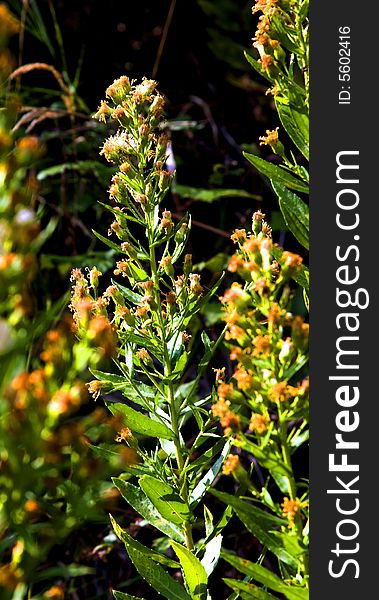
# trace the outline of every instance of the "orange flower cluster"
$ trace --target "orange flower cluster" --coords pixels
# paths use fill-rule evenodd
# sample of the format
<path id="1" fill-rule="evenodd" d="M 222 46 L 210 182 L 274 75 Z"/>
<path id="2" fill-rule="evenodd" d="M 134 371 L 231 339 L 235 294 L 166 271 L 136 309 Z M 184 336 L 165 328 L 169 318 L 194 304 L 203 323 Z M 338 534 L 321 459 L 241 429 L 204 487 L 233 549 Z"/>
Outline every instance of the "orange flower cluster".
<path id="1" fill-rule="evenodd" d="M 239 456 L 236 454 L 230 454 L 225 461 L 222 468 L 222 473 L 225 475 L 230 475 L 234 473 L 240 467 L 240 463 Z"/>
<path id="2" fill-rule="evenodd" d="M 282 513 L 284 517 L 288 519 L 289 523 L 289 527 L 293 527 L 293 522 L 301 507 L 301 502 L 298 497 L 294 500 L 287 498 L 289 497 L 284 497 L 283 502 L 281 505 L 282 509 Z"/>
<path id="3" fill-rule="evenodd" d="M 217 380 L 217 400 L 212 407 L 213 416 L 218 417 L 223 428 L 240 435 L 245 429 L 249 435 L 262 436 L 270 427 L 272 413 L 283 404 L 285 408 L 295 411 L 297 406 L 307 401 L 307 379 L 296 386 L 288 382 L 284 375 L 289 368 L 307 352 L 308 325 L 301 316 L 294 316 L 288 309 L 291 297 L 288 282 L 290 274 L 302 268 L 302 257 L 282 250 L 272 244 L 270 228 L 264 219 L 265 215 L 258 210 L 253 216 L 252 231 L 236 230 L 231 237 L 238 247 L 230 262 L 230 270 L 239 274 L 245 280 L 245 285 L 236 282 L 220 297 L 225 309 L 224 318 L 227 324 L 225 339 L 229 344 L 230 360 L 236 362 L 230 383 Z M 246 403 L 252 409 L 250 419 L 244 415 Z"/>
<path id="4" fill-rule="evenodd" d="M 95 267 L 88 274 L 86 278 L 80 269 L 73 269 L 71 279 L 74 283 L 72 290 L 70 308 L 73 313 L 73 319 L 76 329 L 83 337 L 88 342 L 89 346 L 97 349 L 100 356 L 111 357 L 116 355 L 117 351 L 117 340 L 116 329 L 109 320 L 108 314 L 106 308 L 109 303 L 109 298 L 118 298 L 117 293 L 117 287 L 110 288 L 101 296 L 96 298 L 95 295 L 97 291 L 98 281 L 101 274 Z"/>
<path id="5" fill-rule="evenodd" d="M 231 403 L 230 399 L 232 399 L 235 395 L 233 383 L 226 384 L 228 383 L 221 382 L 218 386 L 218 400 L 213 404 L 211 409 L 214 417 L 218 417 L 220 419 L 220 423 L 224 430 L 224 434 L 228 436 L 239 433 L 241 426 L 241 419 L 239 415 L 235 413 L 230 409 Z"/>

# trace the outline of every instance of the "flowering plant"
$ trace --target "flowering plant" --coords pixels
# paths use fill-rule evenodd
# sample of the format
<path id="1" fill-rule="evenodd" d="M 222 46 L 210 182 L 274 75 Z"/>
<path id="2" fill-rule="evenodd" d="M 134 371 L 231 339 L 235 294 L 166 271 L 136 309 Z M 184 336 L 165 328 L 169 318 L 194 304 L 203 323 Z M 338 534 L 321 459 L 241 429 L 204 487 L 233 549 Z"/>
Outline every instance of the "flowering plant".
<path id="1" fill-rule="evenodd" d="M 165 168 L 167 139 L 159 128 L 162 124 L 164 99 L 156 90 L 156 82 L 144 79 L 138 86 L 122 76 L 107 89 L 107 102 L 102 102 L 97 113 L 97 118 L 115 121 L 119 126 L 118 132 L 106 140 L 101 153 L 118 168 L 109 191 L 113 204 L 103 206 L 115 216 L 108 233 L 118 238 L 118 243 L 95 234 L 122 257 L 115 265 L 114 273 L 116 277 L 100 296 L 98 290 L 100 273 L 94 269 L 87 280 L 80 271 L 73 271 L 74 286 L 71 305 L 78 332 L 83 344 L 90 344 L 92 340 L 108 348 L 116 371 L 111 373 L 91 369 L 96 378 L 88 386 L 95 398 L 105 393 L 109 410 L 125 419 L 116 440 L 136 452 L 136 458 L 114 482 L 127 502 L 148 522 L 165 535 L 178 558 L 179 563 L 160 553 L 150 550 L 132 538 L 113 520 L 115 531 L 124 542 L 129 555 L 140 574 L 158 591 L 171 598 L 204 598 L 208 579 L 219 556 L 220 544 L 213 542 L 217 532 L 209 512 L 205 512 L 206 532 L 201 536 L 199 531 L 204 525 L 204 516 L 199 511 L 202 498 L 217 476 L 229 449 L 229 441 L 216 433 L 215 423 L 205 407 L 210 397 L 198 395 L 200 379 L 221 339 L 211 341 L 204 331 L 201 336 L 204 349 L 195 374 L 187 382 L 187 375 L 193 351 L 193 341 L 189 332 L 193 317 L 216 292 L 218 282 L 209 290 L 202 285 L 199 275 L 193 272 L 191 255 L 186 254 L 180 268 L 176 266 L 184 252 L 190 228 L 190 219 L 187 215 L 175 224 L 170 211 L 160 209 L 173 177 Z M 162 565 L 177 568 L 180 563 L 187 590 L 164 570 Z M 110 452 L 110 447 L 99 446 L 98 451 Z M 115 597 L 124 598 L 122 592 L 115 592 Z"/>
<path id="2" fill-rule="evenodd" d="M 309 0 L 284 1 L 280 0 L 257 0 L 253 7 L 253 13 L 261 12 L 253 44 L 260 57 L 258 60 L 246 52 L 247 59 L 254 69 L 272 85 L 266 93 L 272 94 L 281 124 L 296 150 L 288 152 L 279 138 L 279 126 L 259 138 L 261 145 L 269 146 L 280 159 L 280 164 L 275 164 L 253 154 L 244 152 L 246 157 L 270 181 L 273 189 L 279 200 L 279 205 L 288 228 L 303 247 L 309 249 L 309 211 L 307 205 L 298 193 L 309 195 L 309 174 L 304 164 L 304 159 L 309 161 L 309 27 L 308 18 Z"/>
<path id="3" fill-rule="evenodd" d="M 272 242 L 270 229 L 261 211 L 254 213 L 252 231 L 236 230 L 232 237 L 238 248 L 229 263 L 228 270 L 238 274 L 245 283 L 234 282 L 221 299 L 224 306 L 227 329 L 225 336 L 230 353 L 230 360 L 236 365 L 229 383 L 224 382 L 224 370 L 217 373 L 218 382 L 212 413 L 219 418 L 226 434 L 234 433 L 233 444 L 237 453 L 230 454 L 223 466 L 223 473 L 234 477 L 248 501 L 220 491 L 212 490 L 213 494 L 234 509 L 239 519 L 267 550 L 276 555 L 285 582 L 270 582 L 272 575 L 266 568 L 224 551 L 222 557 L 241 572 L 290 598 L 307 598 L 308 572 L 307 547 L 308 543 L 307 488 L 305 481 L 299 481 L 293 467 L 293 453 L 308 440 L 308 379 L 302 374 L 308 358 L 308 325 L 301 316 L 295 316 L 290 311 L 292 296 L 289 284 L 290 278 L 300 274 L 302 269 L 302 257 L 283 251 Z M 253 590 L 255 585 L 228 578 L 227 583 L 236 592 Z"/>
<path id="4" fill-rule="evenodd" d="M 115 216 L 108 233 L 117 237 L 118 242 L 96 235 L 123 258 L 116 262 L 114 273 L 116 277 L 101 295 L 98 290 L 101 273 L 94 267 L 86 278 L 80 270 L 74 270 L 71 307 L 82 348 L 102 347 L 116 367 L 109 372 L 91 369 L 95 378 L 88 386 L 95 399 L 104 394 L 108 409 L 123 420 L 116 440 L 135 452 L 124 473 L 113 481 L 127 502 L 147 522 L 166 536 L 167 542 L 160 547 L 173 549 L 179 562 L 164 553 L 154 551 L 133 538 L 112 518 L 113 526 L 140 575 L 166 598 L 210 598 L 209 580 L 220 556 L 249 576 L 291 598 L 307 598 L 306 530 L 303 522 L 307 505 L 306 494 L 295 481 L 290 453 L 307 439 L 307 379 L 294 383 L 307 358 L 307 325 L 288 311 L 292 296 L 288 283 L 291 277 L 301 280 L 304 275 L 301 256 L 283 251 L 272 243 L 271 230 L 259 210 L 254 216 L 252 233 L 237 229 L 231 237 L 239 247 L 229 264 L 229 272 L 238 274 L 246 281 L 244 288 L 237 281 L 220 298 L 226 309 L 226 340 L 231 347 L 231 359 L 238 361 L 231 383 L 225 383 L 225 368 L 216 369 L 217 389 L 209 395 L 199 395 L 201 378 L 222 338 L 212 342 L 203 330 L 201 337 L 205 349 L 195 372 L 193 366 L 194 350 L 190 332 L 192 318 L 214 294 L 219 283 L 207 291 L 192 268 L 191 255 L 185 254 L 181 269 L 177 266 L 185 248 L 191 219 L 186 215 L 175 225 L 170 211 L 160 208 L 173 176 L 165 168 L 167 138 L 162 134 L 163 98 L 156 90 L 156 82 L 146 79 L 137 85 L 123 76 L 106 89 L 107 100 L 100 104 L 96 117 L 118 123 L 119 130 L 105 142 L 101 153 L 118 168 L 109 191 L 112 203 L 102 205 Z M 222 533 L 234 511 L 261 543 L 278 557 L 288 583 L 268 584 L 270 573 L 262 566 L 257 566 L 222 550 Z M 261 485 L 260 491 L 236 454 L 230 454 L 231 444 L 254 457 L 270 475 L 264 485 L 261 470 L 256 466 Z M 240 486 L 237 497 L 211 489 L 221 473 L 234 475 Z M 218 524 L 203 499 L 208 490 L 229 505 Z M 253 589 L 254 585 L 229 579 L 225 582 L 236 591 Z M 180 568 L 185 586 L 172 578 L 164 567 Z M 238 497 L 247 493 L 264 506 L 264 511 Z M 271 490 L 271 477 L 283 495 L 279 501 Z M 96 451 L 105 455 L 113 451 L 109 445 L 99 445 Z M 117 599 L 129 597 L 121 592 L 113 592 Z M 213 398 L 211 414 L 206 407 Z M 218 433 L 217 418 L 224 432 Z M 266 529 L 279 529 L 271 535 Z"/>

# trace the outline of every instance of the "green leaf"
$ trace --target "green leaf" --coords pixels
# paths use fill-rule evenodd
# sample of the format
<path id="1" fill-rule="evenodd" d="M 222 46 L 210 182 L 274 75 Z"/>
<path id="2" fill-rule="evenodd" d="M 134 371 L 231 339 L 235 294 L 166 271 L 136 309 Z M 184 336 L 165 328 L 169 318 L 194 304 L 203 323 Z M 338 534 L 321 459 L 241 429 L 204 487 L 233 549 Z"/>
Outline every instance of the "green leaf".
<path id="1" fill-rule="evenodd" d="M 304 556 L 308 549 L 300 542 L 298 537 L 286 531 L 277 531 L 272 533 L 278 538 L 290 554 L 297 557 Z"/>
<path id="2" fill-rule="evenodd" d="M 126 544 L 134 548 L 143 554 L 144 554 L 156 562 L 167 566 L 173 568 L 177 569 L 180 565 L 175 561 L 162 554 L 152 550 L 146 547 L 139 542 L 133 538 L 125 531 L 119 526 L 112 516 L 110 516 L 111 522 L 114 530 L 118 538 Z"/>
<path id="3" fill-rule="evenodd" d="M 111 281 L 112 285 L 116 285 L 117 287 L 121 292 L 126 300 L 131 303 L 135 305 L 137 305 L 141 304 L 141 303 L 143 296 L 131 290 L 111 279 Z"/>
<path id="4" fill-rule="evenodd" d="M 127 404 L 105 402 L 112 415 L 123 415 L 125 418 L 125 425 L 131 429 L 133 433 L 138 433 L 146 436 L 171 440 L 175 437 L 173 432 L 162 422 L 158 422 L 126 405 Z"/>
<path id="5" fill-rule="evenodd" d="M 273 468 L 270 472 L 276 484 L 282 493 L 286 495 L 290 495 L 290 485 L 288 477 L 287 477 L 282 474 L 275 471 Z"/>
<path id="6" fill-rule="evenodd" d="M 217 535 L 209 541 L 206 545 L 205 552 L 201 562 L 208 576 L 212 573 L 217 565 L 220 555 L 222 544 L 222 535 Z"/>
<path id="7" fill-rule="evenodd" d="M 298 272 L 297 272 L 293 275 L 293 279 L 302 287 L 305 294 L 307 295 L 309 292 L 309 269 L 303 265 L 301 265 L 301 267 Z"/>
<path id="8" fill-rule="evenodd" d="M 129 594 L 118 591 L 113 590 L 113 594 L 115 599 L 118 600 L 144 600 L 144 599 L 139 597 L 133 596 Z"/>
<path id="9" fill-rule="evenodd" d="M 135 567 L 139 573 L 147 582 L 151 586 L 159 593 L 169 600 L 192 600 L 183 587 L 176 581 L 158 564 L 157 564 L 149 557 L 145 553 L 141 552 L 133 545 L 130 542 L 126 541 L 125 546 L 129 556 Z"/>
<path id="10" fill-rule="evenodd" d="M 244 600 L 276 600 L 278 599 L 265 590 L 245 581 L 237 580 L 229 578 L 223 578 L 223 581 L 232 589 L 238 594 L 237 598 L 240 597 Z"/>
<path id="11" fill-rule="evenodd" d="M 262 69 L 262 67 L 260 63 L 256 60 L 246 51 L 244 53 L 246 58 L 250 65 L 254 68 L 256 72 L 266 79 L 271 82 L 275 82 L 273 78 L 266 70 Z"/>
<path id="12" fill-rule="evenodd" d="M 261 158 L 255 155 L 244 152 L 244 155 L 250 163 L 254 165 L 260 172 L 271 180 L 281 184 L 288 188 L 293 189 L 299 192 L 309 193 L 309 189 L 308 186 L 295 177 L 290 173 L 284 169 Z"/>
<path id="13" fill-rule="evenodd" d="M 213 515 L 212 514 L 205 504 L 203 504 L 204 516 L 205 528 L 205 532 L 207 537 L 211 535 L 214 529 Z"/>
<path id="14" fill-rule="evenodd" d="M 27 590 L 29 586 L 28 585 L 21 582 L 17 584 L 17 585 L 13 592 L 12 599 L 13 600 L 24 600 L 26 596 Z"/>
<path id="15" fill-rule="evenodd" d="M 309 118 L 306 112 L 301 112 L 297 110 L 292 106 L 277 102 L 276 107 L 281 121 L 284 128 L 294 143 L 307 160 L 309 160 Z"/>
<path id="16" fill-rule="evenodd" d="M 289 229 L 300 243 L 307 249 L 309 249 L 309 208 L 302 199 L 282 185 L 272 180 L 271 182 L 275 192 L 279 198 L 279 204 L 284 218 Z"/>
<path id="17" fill-rule="evenodd" d="M 183 351 L 183 352 L 175 362 L 175 366 L 170 376 L 171 381 L 180 380 L 182 376 L 188 361 L 189 355 L 188 351 Z"/>
<path id="18" fill-rule="evenodd" d="M 299 19 L 302 20 L 306 18 L 308 14 L 309 10 L 309 0 L 303 0 L 303 2 L 300 8 L 299 15 Z"/>
<path id="19" fill-rule="evenodd" d="M 291 438 L 290 443 L 291 448 L 296 449 L 309 439 L 309 430 L 307 430 L 302 433 Z"/>
<path id="20" fill-rule="evenodd" d="M 283 562 L 296 569 L 298 566 L 298 561 L 295 557 L 291 556 L 285 548 L 282 541 L 277 539 L 275 535 L 272 535 L 271 530 L 279 526 L 286 524 L 286 520 L 271 515 L 249 503 L 243 501 L 229 494 L 211 489 L 210 492 L 229 506 L 233 508 L 239 518 L 250 532 L 265 546 L 279 558 Z"/>
<path id="21" fill-rule="evenodd" d="M 118 386 L 121 385 L 125 385 L 127 382 L 125 376 L 122 376 L 110 373 L 104 372 L 94 369 L 90 369 L 90 372 L 98 379 L 102 381 L 109 382 Z"/>
<path id="22" fill-rule="evenodd" d="M 253 563 L 228 552 L 222 551 L 221 554 L 222 558 L 228 562 L 239 571 L 257 581 L 272 590 L 281 593 L 289 600 L 308 600 L 308 590 L 304 588 L 289 586 L 284 583 L 279 577 L 261 565 Z"/>
<path id="23" fill-rule="evenodd" d="M 114 250 L 119 254 L 127 254 L 122 252 L 120 245 L 119 245 L 107 238 L 103 236 L 97 232 L 93 229 L 92 228 L 92 233 L 101 241 L 106 245 Z"/>
<path id="24" fill-rule="evenodd" d="M 171 486 L 149 475 L 145 475 L 139 479 L 140 487 L 153 504 L 160 514 L 166 519 L 172 523 L 180 525 L 191 520 L 191 512 L 187 504 L 174 490 Z"/>
<path id="25" fill-rule="evenodd" d="M 134 485 L 119 478 L 112 478 L 113 482 L 120 492 L 125 500 L 131 505 L 133 509 L 137 512 L 150 524 L 170 538 L 180 542 L 184 542 L 184 536 L 180 529 L 170 522 L 163 518 L 150 500 L 139 488 Z"/>
<path id="26" fill-rule="evenodd" d="M 172 191 L 180 196 L 203 202 L 210 203 L 223 198 L 231 198 L 236 197 L 257 199 L 261 200 L 261 197 L 252 194 L 244 190 L 232 189 L 205 189 L 182 185 L 174 183 Z"/>
<path id="27" fill-rule="evenodd" d="M 71 578 L 80 577 L 88 575 L 92 575 L 95 573 L 95 569 L 90 567 L 74 564 L 70 564 L 68 565 L 64 565 L 51 567 L 43 570 L 42 572 L 37 574 L 33 578 L 33 582 L 42 581 L 46 579 L 54 578 Z"/>
<path id="28" fill-rule="evenodd" d="M 235 440 L 234 445 L 241 447 L 254 456 L 263 467 L 269 470 L 272 474 L 275 470 L 275 473 L 284 477 L 287 477 L 291 474 L 288 468 L 276 455 L 273 449 L 269 446 L 267 446 L 263 449 L 256 444 L 245 439 L 241 440 Z"/>
<path id="29" fill-rule="evenodd" d="M 296 37 L 292 28 L 288 27 L 284 21 L 283 17 L 280 15 L 279 17 L 273 16 L 272 21 L 273 28 L 275 32 L 274 38 L 281 42 L 284 48 L 295 54 L 299 54 L 301 52 L 301 48 Z"/>
<path id="30" fill-rule="evenodd" d="M 206 600 L 208 577 L 206 572 L 202 564 L 196 556 L 189 550 L 176 542 L 172 541 L 170 543 L 178 557 L 180 562 L 187 587 L 193 600 Z"/>
<path id="31" fill-rule="evenodd" d="M 206 451 L 202 453 L 199 457 L 190 463 L 186 469 L 187 472 L 194 470 L 198 470 L 205 465 L 216 456 L 225 445 L 225 438 L 220 438 L 213 446 Z"/>
<path id="32" fill-rule="evenodd" d="M 195 508 L 201 499 L 210 487 L 219 473 L 224 462 L 230 450 L 230 441 L 228 440 L 225 444 L 220 456 L 211 467 L 196 486 L 191 494 L 190 498 L 190 502 L 191 508 Z"/>
<path id="33" fill-rule="evenodd" d="M 70 171 L 74 172 L 75 171 L 83 174 L 88 173 L 92 176 L 94 175 L 103 183 L 107 186 L 111 176 L 115 170 L 113 167 L 110 168 L 98 161 L 83 160 L 72 163 L 65 163 L 46 168 L 37 174 L 37 180 L 42 181 L 49 177 L 53 177 L 57 175 L 61 175 Z"/>
<path id="34" fill-rule="evenodd" d="M 122 392 L 125 398 L 142 406 L 150 410 L 151 404 L 154 400 L 156 392 L 154 388 L 134 379 L 128 380 L 128 375 L 121 376 L 104 372 L 94 369 L 90 369 L 90 372 L 98 379 L 113 384 L 113 390 L 118 390 Z"/>

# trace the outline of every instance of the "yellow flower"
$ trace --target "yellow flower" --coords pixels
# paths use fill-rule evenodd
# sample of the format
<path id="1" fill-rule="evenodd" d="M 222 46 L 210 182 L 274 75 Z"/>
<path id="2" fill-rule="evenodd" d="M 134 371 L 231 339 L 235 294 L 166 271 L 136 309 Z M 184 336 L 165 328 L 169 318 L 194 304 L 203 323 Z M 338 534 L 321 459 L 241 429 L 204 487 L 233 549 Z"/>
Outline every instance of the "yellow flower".
<path id="1" fill-rule="evenodd" d="M 120 442 L 125 441 L 130 438 L 132 437 L 132 432 L 128 427 L 124 427 L 117 433 L 119 434 L 115 437 L 115 441 Z"/>
<path id="2" fill-rule="evenodd" d="M 292 500 L 285 496 L 281 505 L 282 509 L 282 513 L 284 517 L 288 519 L 289 523 L 289 527 L 293 527 L 293 522 L 295 518 L 301 507 L 301 503 L 299 498 Z"/>
<path id="3" fill-rule="evenodd" d="M 262 54 L 262 55 L 258 62 L 261 64 L 263 70 L 268 72 L 273 65 L 274 63 L 274 60 L 272 56 L 267 54 Z"/>
<path id="4" fill-rule="evenodd" d="M 225 475 L 230 475 L 237 470 L 240 465 L 240 463 L 239 456 L 235 454 L 230 454 L 225 461 L 222 468 L 222 473 Z"/>
<path id="5" fill-rule="evenodd" d="M 260 143 L 260 145 L 267 145 L 274 146 L 277 144 L 278 140 L 278 133 L 279 127 L 277 127 L 273 130 L 266 130 L 266 136 L 261 136 L 259 137 Z"/>
<path id="6" fill-rule="evenodd" d="M 259 414 L 260 413 L 253 413 L 250 420 L 249 429 L 254 432 L 254 431 L 258 433 L 258 434 L 262 434 L 266 432 L 268 427 L 269 419 L 267 416 Z"/>
<path id="7" fill-rule="evenodd" d="M 296 396 L 298 392 L 296 388 L 288 384 L 287 381 L 282 381 L 282 382 L 274 384 L 270 390 L 268 395 L 270 399 L 274 402 L 284 402 Z"/>

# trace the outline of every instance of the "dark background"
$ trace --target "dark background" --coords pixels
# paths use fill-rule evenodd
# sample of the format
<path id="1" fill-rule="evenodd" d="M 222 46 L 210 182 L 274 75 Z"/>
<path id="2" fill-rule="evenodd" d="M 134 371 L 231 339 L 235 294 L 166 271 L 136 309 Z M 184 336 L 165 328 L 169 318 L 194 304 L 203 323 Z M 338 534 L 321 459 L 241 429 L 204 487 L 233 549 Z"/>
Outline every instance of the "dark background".
<path id="1" fill-rule="evenodd" d="M 259 174 L 243 157 L 241 147 L 275 160 L 269 148 L 259 148 L 258 137 L 279 124 L 271 97 L 264 95 L 268 85 L 248 66 L 243 50 L 251 50 L 251 40 L 256 28 L 257 15 L 252 15 L 250 4 L 240 0 L 170 2 L 143 0 L 139 2 L 112 0 L 105 2 L 89 0 L 83 2 L 38 0 L 30 3 L 29 11 L 37 5 L 45 32 L 40 38 L 49 38 L 48 44 L 38 40 L 28 22 L 21 57 L 21 63 L 45 62 L 52 65 L 76 84 L 78 113 L 92 114 L 105 96 L 105 89 L 116 78 L 125 74 L 136 80 L 154 75 L 160 90 L 167 97 L 166 114 L 172 125 L 171 134 L 179 184 L 209 189 L 226 188 L 245 190 L 255 198 L 230 197 L 207 204 L 176 197 L 174 207 L 179 214 L 190 207 L 194 224 L 192 240 L 195 258 L 205 261 L 219 252 L 227 252 L 233 249 L 228 237 L 234 228 L 248 225 L 253 212 L 263 204 L 264 212 L 277 208 L 274 196 Z M 43 191 L 50 205 L 68 205 L 59 225 L 65 230 L 55 237 L 59 251 L 52 245 L 51 254 L 81 255 L 93 246 L 82 231 L 101 217 L 99 211 L 93 207 L 94 185 L 89 190 L 66 177 L 65 199 L 53 197 L 59 192 L 50 178 Z M 46 167 L 72 160 L 98 159 L 98 151 L 106 133 L 101 127 L 97 136 L 78 118 L 75 151 L 71 150 L 64 130 L 70 131 L 70 123 L 59 119 L 59 136 L 47 139 Z M 59 106 L 58 87 L 50 73 L 36 70 L 21 77 L 21 87 L 24 102 L 32 106 Z M 157 56 L 170 5 L 175 5 L 165 44 L 159 62 Z M 44 121 L 34 129 L 46 137 L 46 128 L 57 128 L 57 123 Z M 275 210 L 271 217 L 274 230 L 284 229 L 279 213 Z M 54 13 L 61 32 L 62 43 L 54 26 Z M 97 192 L 101 201 L 104 185 Z M 20 6 L 19 0 L 14 0 L 10 5 Z M 204 233 L 208 243 L 204 247 Z"/>

